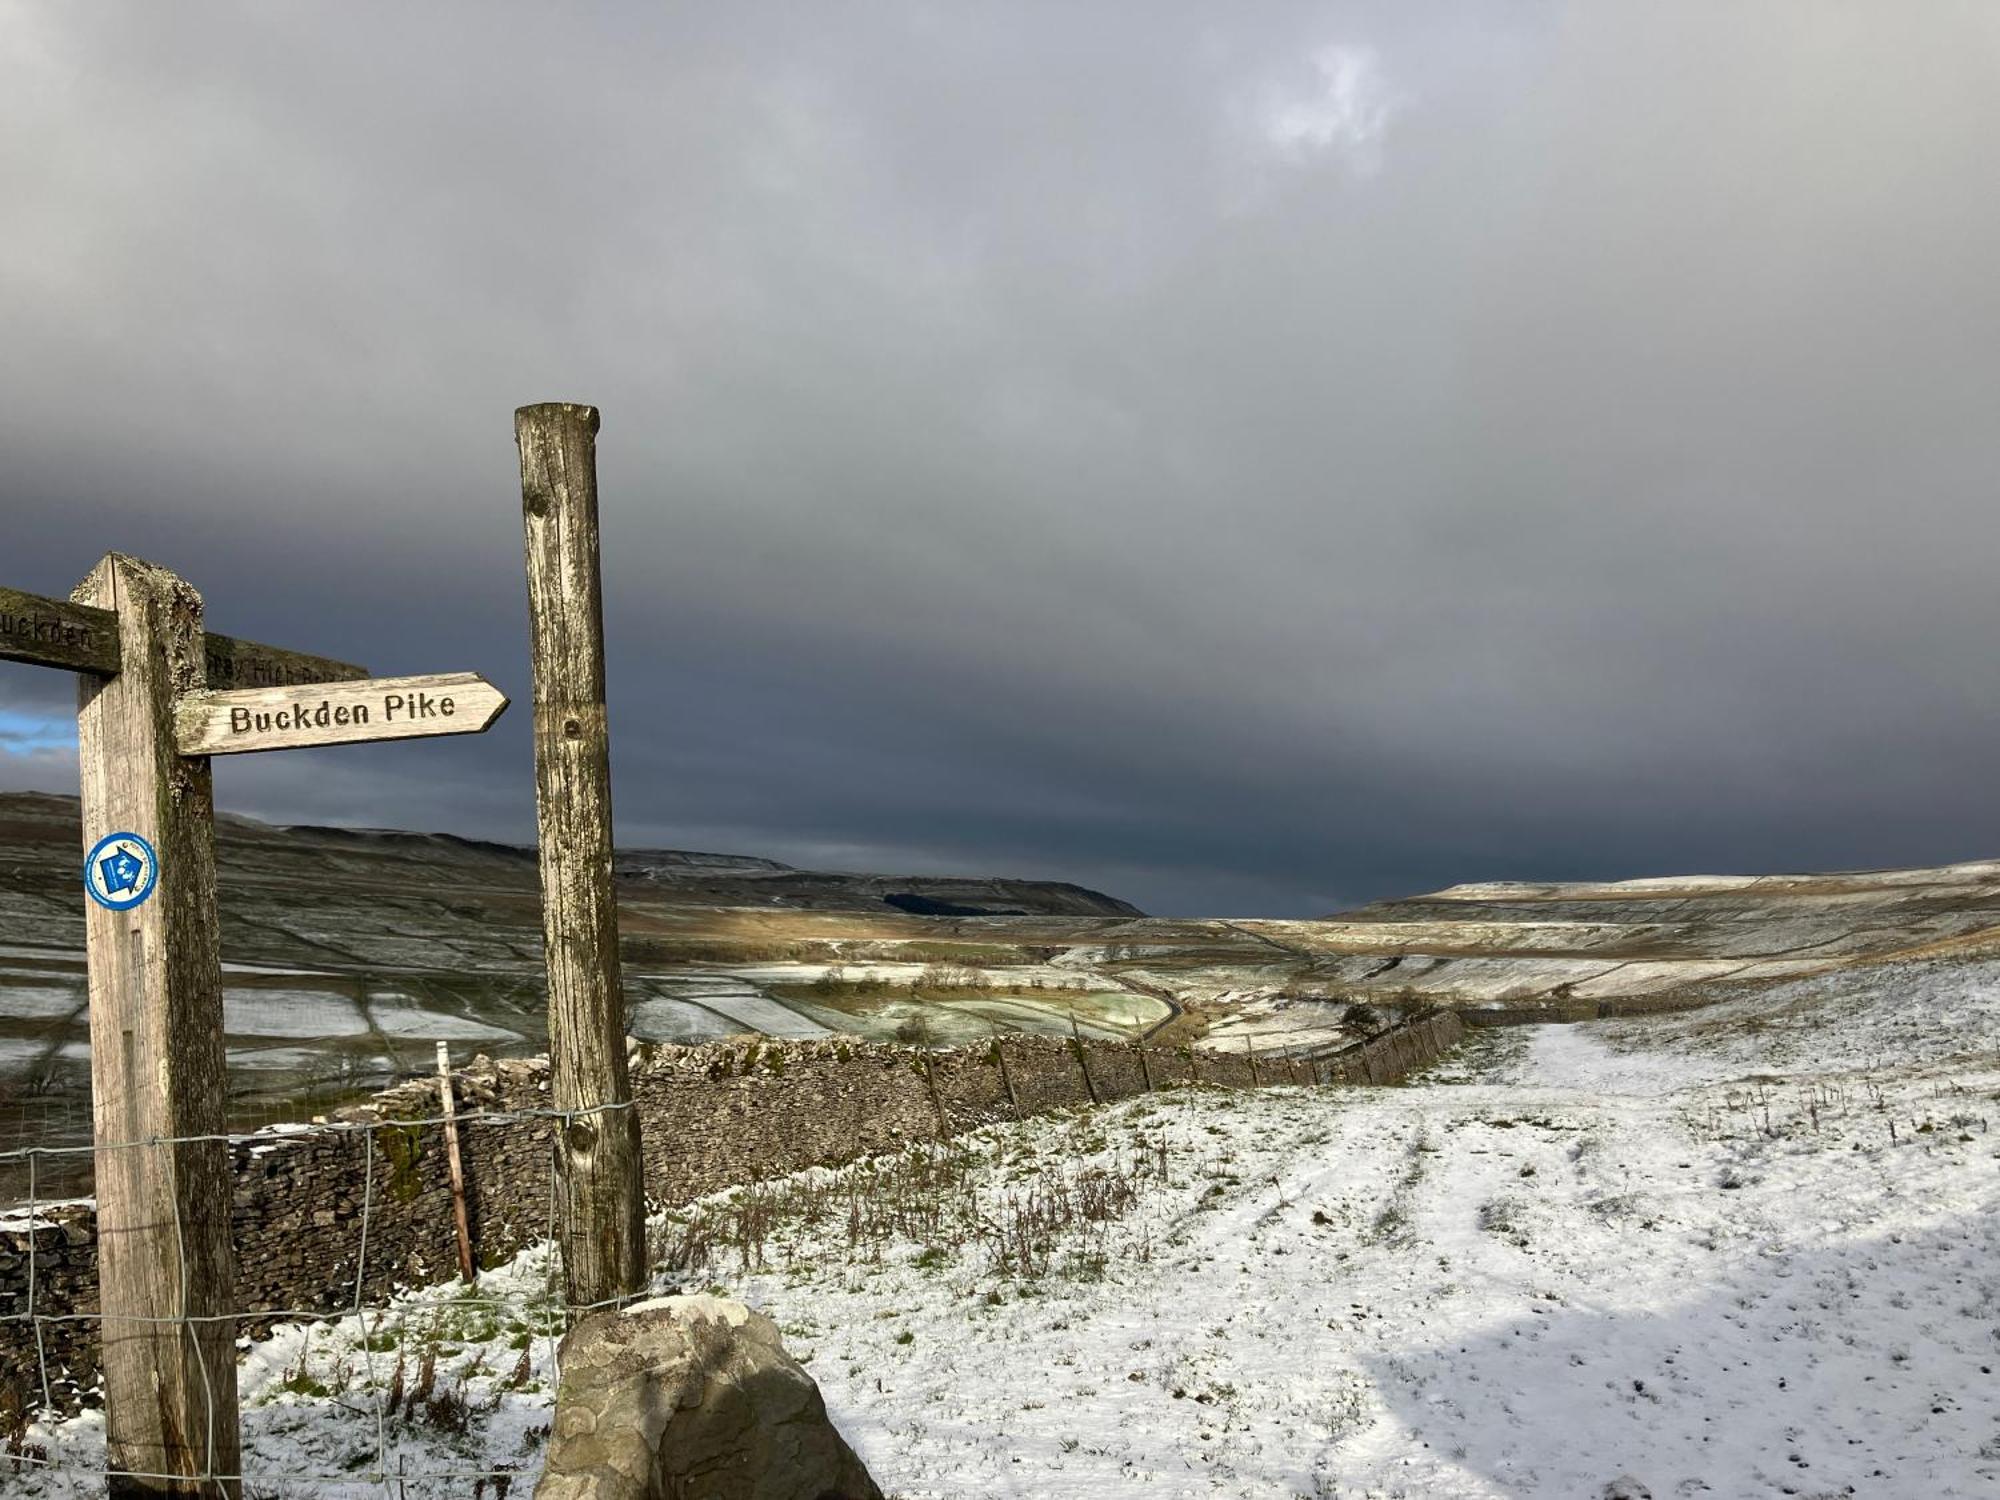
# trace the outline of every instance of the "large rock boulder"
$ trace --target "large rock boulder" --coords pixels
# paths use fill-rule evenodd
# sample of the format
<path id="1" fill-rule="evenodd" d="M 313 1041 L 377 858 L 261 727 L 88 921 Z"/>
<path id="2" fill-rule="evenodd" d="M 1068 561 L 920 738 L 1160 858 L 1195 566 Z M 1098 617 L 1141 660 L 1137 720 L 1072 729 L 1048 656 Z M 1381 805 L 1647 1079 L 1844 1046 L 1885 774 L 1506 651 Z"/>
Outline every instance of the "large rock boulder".
<path id="1" fill-rule="evenodd" d="M 738 1303 L 707 1296 L 675 1296 L 590 1316 L 569 1332 L 560 1349 L 561 1375 L 546 1471 L 535 1492 L 536 1500 L 879 1500 L 882 1493 L 831 1423 L 816 1385 L 783 1348 L 774 1322 Z"/>

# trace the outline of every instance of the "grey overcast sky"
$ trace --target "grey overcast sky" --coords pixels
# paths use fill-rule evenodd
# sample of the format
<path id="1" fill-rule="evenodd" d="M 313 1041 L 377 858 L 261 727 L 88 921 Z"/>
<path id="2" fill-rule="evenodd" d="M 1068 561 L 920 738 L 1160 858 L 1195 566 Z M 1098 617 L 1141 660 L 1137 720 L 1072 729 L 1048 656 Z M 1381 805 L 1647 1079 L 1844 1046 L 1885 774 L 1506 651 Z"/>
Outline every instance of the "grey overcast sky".
<path id="1" fill-rule="evenodd" d="M 381 674 L 479 669 L 518 699 L 487 737 L 218 761 L 220 803 L 269 819 L 421 827 L 527 840 L 534 828 L 514 406 L 551 398 L 598 404 L 618 839 L 763 854 L 820 867 L 1042 875 L 1100 886 L 1158 912 L 1309 914 L 1461 880 L 1865 866 L 2000 855 L 2000 6 L 1982 2 L 1292 4 L 165 5 L 0 1 L 0 582 L 61 595 L 112 547 L 168 564 L 202 588 L 214 628 L 359 660 Z M 69 679 L 0 662 L 0 787 L 75 788 Z"/>

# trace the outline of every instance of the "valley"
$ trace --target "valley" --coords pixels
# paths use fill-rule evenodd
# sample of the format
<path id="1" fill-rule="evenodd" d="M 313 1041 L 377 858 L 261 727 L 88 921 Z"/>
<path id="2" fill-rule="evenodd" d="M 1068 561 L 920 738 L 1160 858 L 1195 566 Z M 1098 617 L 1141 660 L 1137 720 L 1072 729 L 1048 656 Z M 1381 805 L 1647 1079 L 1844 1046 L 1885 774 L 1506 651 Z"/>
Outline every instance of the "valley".
<path id="1" fill-rule="evenodd" d="M 838 1035 L 947 1047 L 1009 1031 L 1263 1052 L 1319 1053 L 1351 1042 L 1419 1005 L 1444 1004 L 1481 1023 L 1634 1015 L 1893 958 L 1985 955 L 2000 946 L 2000 863 L 1830 875 L 1689 877 L 1574 884 L 1480 883 L 1379 903 L 1317 921 L 1149 917 L 1117 898 L 1059 882 L 804 872 L 756 856 L 621 849 L 616 865 L 631 1034 L 639 1044 L 688 1044 L 747 1034 L 796 1039 Z M 537 870 L 531 849 L 437 834 L 275 826 L 225 815 L 218 827 L 232 1127 L 305 1117 L 430 1068 L 439 1040 L 460 1060 L 545 1052 Z M 25 793 L 0 795 L 0 1148 L 88 1141 L 88 1033 L 75 799 Z"/>

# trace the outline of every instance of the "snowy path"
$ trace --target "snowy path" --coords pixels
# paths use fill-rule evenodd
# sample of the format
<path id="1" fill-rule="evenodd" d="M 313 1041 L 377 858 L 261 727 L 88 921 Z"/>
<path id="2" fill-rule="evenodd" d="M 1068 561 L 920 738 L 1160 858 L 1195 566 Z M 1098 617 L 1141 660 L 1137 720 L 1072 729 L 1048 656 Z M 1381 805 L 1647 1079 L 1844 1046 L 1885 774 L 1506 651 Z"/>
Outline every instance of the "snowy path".
<path id="1" fill-rule="evenodd" d="M 1858 1081 L 1825 1075 L 1808 1111 L 1800 1086 L 1733 1086 L 1738 1057 L 1608 1049 L 1593 1026 L 1488 1035 L 1482 1081 L 1338 1096 L 1217 1097 L 1112 1112 L 1134 1131 L 1165 1128 L 1208 1148 L 1178 1207 L 1148 1224 L 1156 1258 L 1095 1286 L 1056 1288 L 988 1308 L 979 1276 L 874 1278 L 859 1288 L 757 1281 L 754 1297 L 817 1328 L 815 1374 L 880 1478 L 901 1496 L 1598 1496 L 1622 1477 L 1664 1496 L 1986 1496 L 2000 1476 L 2000 1183 L 1993 1058 L 1968 1072 L 1889 1081 L 1881 1110 Z"/>

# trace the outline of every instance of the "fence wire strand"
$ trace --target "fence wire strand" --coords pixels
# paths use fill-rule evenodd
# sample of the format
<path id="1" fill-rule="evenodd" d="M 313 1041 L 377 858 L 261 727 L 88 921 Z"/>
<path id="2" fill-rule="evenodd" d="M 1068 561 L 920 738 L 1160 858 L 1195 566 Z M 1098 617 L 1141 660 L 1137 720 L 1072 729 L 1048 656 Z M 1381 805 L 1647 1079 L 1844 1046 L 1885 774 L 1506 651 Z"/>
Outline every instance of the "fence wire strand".
<path id="1" fill-rule="evenodd" d="M 98 1483 L 113 1478 L 184 1485 L 206 1495 L 235 1485 L 254 1495 L 270 1485 L 377 1486 L 399 1499 L 409 1483 L 472 1483 L 493 1486 L 497 1495 L 523 1477 L 515 1466 L 408 1468 L 406 1446 L 393 1433 L 375 1345 L 386 1324 L 395 1328 L 399 1372 L 407 1355 L 411 1319 L 428 1315 L 434 1332 L 446 1302 L 399 1305 L 393 1289 L 384 1305 L 372 1305 L 367 1283 L 379 1192 L 376 1158 L 380 1133 L 444 1127 L 443 1111 L 411 1117 L 326 1121 L 274 1131 L 218 1132 L 89 1144 L 39 1144 L 0 1151 L 0 1169 L 25 1168 L 27 1198 L 7 1215 L 17 1221 L 25 1239 L 25 1306 L 0 1312 L 0 1327 L 26 1324 L 32 1335 L 41 1421 L 52 1432 L 65 1415 L 52 1378 L 47 1329 L 70 1325 L 115 1323 L 143 1329 L 175 1328 L 192 1347 L 207 1413 L 199 1473 L 112 1467 L 108 1432 L 103 1462 L 83 1462 L 0 1433 L 0 1465 L 59 1478 Z M 217 1313 L 191 1311 L 193 1290 L 181 1193 L 173 1194 L 173 1227 L 180 1312 L 170 1316 L 45 1309 L 41 1240 L 48 1231 L 65 1232 L 62 1210 L 77 1207 L 79 1200 L 42 1200 L 44 1159 L 94 1159 L 111 1152 L 209 1147 L 260 1153 L 316 1138 L 361 1138 L 362 1179 L 351 1294 L 337 1306 L 246 1308 Z M 373 1421 L 373 1467 L 362 1469 L 260 1471 L 239 1463 L 231 1473 L 214 1468 L 219 1402 L 202 1329 L 248 1322 L 271 1328 L 297 1323 L 301 1331 L 297 1365 L 304 1371 L 315 1325 L 353 1326 Z M 542 1315 L 536 1318 L 517 1297 L 451 1295 L 449 1307 L 520 1317 L 528 1339 L 540 1332 L 552 1382 L 559 1374 L 560 1332 L 589 1313 L 630 1304 L 626 1296 L 573 1304 L 562 1295 L 566 1207 L 562 1195 L 560 1132 L 568 1123 L 636 1108 L 628 1101 L 578 1108 L 500 1108 L 455 1114 L 461 1132 L 510 1127 L 550 1126 Z M 187 1164 L 183 1159 L 171 1168 L 177 1179 Z"/>
<path id="2" fill-rule="evenodd" d="M 539 1331 L 551 1382 L 559 1379 L 561 1332 L 590 1313 L 631 1304 L 630 1296 L 572 1303 L 567 1297 L 565 1259 L 572 1229 L 562 1167 L 562 1139 L 566 1125 L 639 1107 L 634 1100 L 576 1108 L 493 1106 L 461 1111 L 325 1120 L 253 1130 L 74 1144 L 39 1143 L 0 1151 L 0 1183 L 25 1167 L 26 1307 L 0 1312 L 0 1331 L 26 1324 L 31 1333 L 44 1429 L 54 1435 L 62 1419 L 85 1405 L 79 1378 L 65 1371 L 66 1414 L 51 1373 L 50 1332 L 81 1324 L 114 1322 L 143 1329 L 174 1328 L 191 1343 L 208 1410 L 201 1474 L 114 1469 L 108 1432 L 103 1462 L 87 1463 L 26 1443 L 27 1414 L 18 1414 L 19 1431 L 0 1430 L 0 1465 L 100 1484 L 111 1477 L 198 1487 L 203 1494 L 240 1484 L 247 1500 L 275 1483 L 282 1494 L 300 1486 L 370 1486 L 400 1500 L 411 1482 L 492 1485 L 497 1500 L 524 1475 L 513 1465 L 469 1466 L 407 1467 L 409 1443 L 391 1425 L 400 1405 L 407 1425 L 419 1397 L 401 1388 L 413 1318 L 429 1318 L 424 1368 L 432 1370 L 448 1308 L 477 1309 L 517 1321 L 524 1369 Z M 189 1168 L 185 1157 L 205 1147 L 222 1152 L 234 1193 L 237 1169 L 249 1160 L 311 1140 L 359 1139 L 362 1177 L 351 1292 L 329 1306 L 242 1307 L 219 1313 L 195 1313 L 188 1307 L 193 1293 L 179 1176 Z M 541 1254 L 539 1296 L 532 1289 L 535 1266 L 524 1259 L 510 1295 L 470 1295 L 442 1280 L 413 1292 L 387 1280 L 381 1249 L 382 1185 L 375 1161 L 384 1133 L 442 1129 L 455 1122 L 465 1140 L 501 1138 L 510 1127 L 548 1130 L 545 1238 L 522 1246 L 523 1255 Z M 328 1328 L 328 1348 L 339 1350 L 343 1337 L 358 1340 L 365 1396 L 373 1410 L 372 1468 L 363 1460 L 339 1471 L 301 1467 L 260 1473 L 239 1462 L 235 1472 L 216 1472 L 213 1460 L 219 1435 L 215 1372 L 209 1369 L 210 1324 L 273 1330 L 298 1325 L 297 1370 L 304 1379 L 315 1328 Z M 43 1234 L 54 1230 L 59 1243 L 72 1232 L 73 1216 L 89 1199 L 41 1200 L 50 1161 L 64 1184 L 82 1181 L 89 1164 L 115 1153 L 137 1150 L 176 1151 L 173 1235 L 179 1262 L 180 1311 L 172 1316 L 44 1309 L 61 1269 L 51 1273 L 39 1249 Z M 388 1325 L 395 1329 L 397 1385 L 385 1397 L 376 1343 Z M 484 1373 L 484 1351 L 457 1370 L 460 1387 L 457 1436 L 465 1436 L 472 1377 Z M 1351 1047 L 1365 1076 L 1373 1080 L 1373 1041 Z M 1021 1114 L 1001 1053 L 996 1053 L 1007 1098 Z M 1200 1083 L 1193 1048 L 1182 1048 L 1191 1084 Z M 372 1263 L 385 1288 L 371 1304 L 368 1277 Z M 491 1412 L 507 1389 L 494 1371 Z M 1318 1056 L 1311 1057 L 1313 1081 L 1323 1083 Z M 341 1408 L 362 1417 L 370 1409 L 342 1403 Z M 15 1229 L 16 1214 L 8 1212 L 0 1228 Z M 947 1125 L 932 1086 L 941 1133 Z M 425 1402 L 436 1400 L 420 1375 Z M 1158 1088 L 1147 1068 L 1145 1092 Z M 1333 1074 L 1346 1080 L 1356 1076 L 1351 1068 Z M 74 1346 L 75 1337 L 66 1333 L 63 1348 Z"/>

